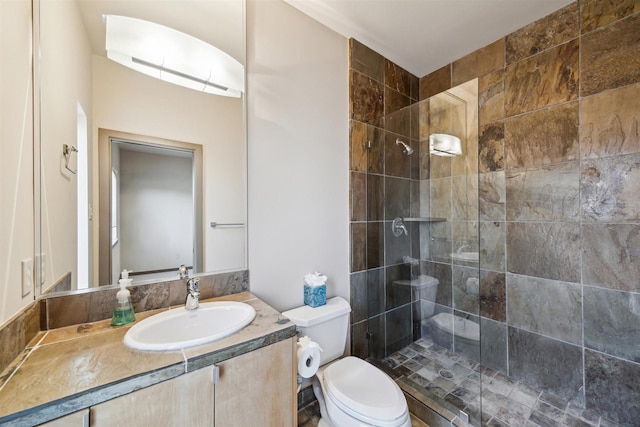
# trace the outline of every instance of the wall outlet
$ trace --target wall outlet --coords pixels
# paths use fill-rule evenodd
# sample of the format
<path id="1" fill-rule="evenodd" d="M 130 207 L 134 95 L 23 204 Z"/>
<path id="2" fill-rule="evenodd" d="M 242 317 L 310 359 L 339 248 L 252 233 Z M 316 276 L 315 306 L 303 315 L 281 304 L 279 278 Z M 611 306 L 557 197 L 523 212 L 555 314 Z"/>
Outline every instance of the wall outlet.
<path id="1" fill-rule="evenodd" d="M 31 258 L 21 261 L 22 269 L 22 298 L 32 292 L 33 286 L 33 261 Z"/>

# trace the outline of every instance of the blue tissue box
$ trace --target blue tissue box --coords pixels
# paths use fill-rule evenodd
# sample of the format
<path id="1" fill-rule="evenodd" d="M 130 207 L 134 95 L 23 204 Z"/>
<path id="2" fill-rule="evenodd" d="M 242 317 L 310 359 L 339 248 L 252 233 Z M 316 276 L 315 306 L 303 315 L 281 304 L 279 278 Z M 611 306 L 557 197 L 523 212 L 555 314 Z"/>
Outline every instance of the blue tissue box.
<path id="1" fill-rule="evenodd" d="M 326 304 L 326 285 L 314 286 L 310 286 L 306 284 L 304 286 L 304 304 L 312 307 L 316 307 L 321 306 Z"/>

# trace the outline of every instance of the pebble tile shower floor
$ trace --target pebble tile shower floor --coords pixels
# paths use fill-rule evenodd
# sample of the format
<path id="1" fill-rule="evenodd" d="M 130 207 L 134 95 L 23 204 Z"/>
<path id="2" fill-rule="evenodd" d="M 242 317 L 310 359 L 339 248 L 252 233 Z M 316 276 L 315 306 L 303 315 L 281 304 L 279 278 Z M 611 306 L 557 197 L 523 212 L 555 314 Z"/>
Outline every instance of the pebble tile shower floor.
<path id="1" fill-rule="evenodd" d="M 440 402 L 454 414 L 461 410 L 469 415 L 473 425 L 478 426 L 482 418 L 482 426 L 507 426 L 544 427 L 553 426 L 588 427 L 592 426 L 613 427 L 618 425 L 596 414 L 544 392 L 537 391 L 499 372 L 482 366 L 476 362 L 439 346 L 428 339 L 419 340 L 382 360 L 370 360 L 383 369 L 398 382 L 407 382 L 430 398 Z M 482 377 L 482 414 L 480 414 L 480 392 L 479 381 Z"/>

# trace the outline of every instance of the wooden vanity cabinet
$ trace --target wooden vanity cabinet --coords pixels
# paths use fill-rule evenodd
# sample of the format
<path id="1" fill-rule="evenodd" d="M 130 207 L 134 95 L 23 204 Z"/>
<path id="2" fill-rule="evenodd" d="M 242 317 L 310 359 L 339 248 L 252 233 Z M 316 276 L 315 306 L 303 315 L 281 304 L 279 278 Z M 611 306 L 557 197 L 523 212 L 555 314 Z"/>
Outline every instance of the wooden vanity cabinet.
<path id="1" fill-rule="evenodd" d="M 296 346 L 295 337 L 279 342 L 225 361 L 219 364 L 219 380 L 215 388 L 216 409 L 215 414 L 215 427 L 253 427 L 257 426 L 290 427 L 297 427 L 297 392 L 296 388 L 297 370 L 295 354 Z"/>
<path id="2" fill-rule="evenodd" d="M 89 422 L 89 409 L 84 409 L 56 419 L 40 425 L 40 427 L 87 427 Z"/>
<path id="3" fill-rule="evenodd" d="M 72 426 L 110 427 L 116 426 L 237 427 L 271 426 L 276 427 L 297 427 L 297 408 L 295 350 L 295 338 L 291 338 L 218 363 L 217 381 L 214 385 L 216 367 L 210 366 L 185 374 L 173 379 L 130 393 L 91 407 L 89 411 L 88 424 L 85 418 L 87 410 L 66 416 L 42 425 L 47 427 Z"/>
<path id="4" fill-rule="evenodd" d="M 90 412 L 90 427 L 127 426 L 212 426 L 214 410 L 214 367 L 210 366 L 178 377 L 119 397 L 91 407 Z"/>

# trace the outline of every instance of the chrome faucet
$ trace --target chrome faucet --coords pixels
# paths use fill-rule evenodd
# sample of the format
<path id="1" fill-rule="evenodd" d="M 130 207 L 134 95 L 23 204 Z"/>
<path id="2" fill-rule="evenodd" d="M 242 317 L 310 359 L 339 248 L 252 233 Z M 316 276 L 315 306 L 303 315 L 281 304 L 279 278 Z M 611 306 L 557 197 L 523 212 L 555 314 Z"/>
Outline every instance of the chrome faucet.
<path id="1" fill-rule="evenodd" d="M 184 279 L 188 278 L 188 269 L 184 264 L 179 267 L 178 272 L 180 279 Z"/>
<path id="2" fill-rule="evenodd" d="M 200 294 L 198 282 L 199 282 L 199 278 L 192 278 L 187 281 L 187 290 L 188 292 L 186 297 L 185 306 L 186 310 L 193 310 L 199 308 L 199 302 Z"/>

